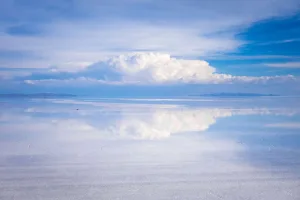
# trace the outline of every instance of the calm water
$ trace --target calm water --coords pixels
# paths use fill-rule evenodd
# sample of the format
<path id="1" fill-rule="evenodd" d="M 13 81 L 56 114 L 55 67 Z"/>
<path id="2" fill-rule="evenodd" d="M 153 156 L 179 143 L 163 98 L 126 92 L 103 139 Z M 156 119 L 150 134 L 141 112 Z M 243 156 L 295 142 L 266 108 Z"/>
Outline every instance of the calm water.
<path id="1" fill-rule="evenodd" d="M 0 99 L 0 200 L 27 200 L 40 199 L 66 200 L 135 199 L 190 199 L 259 200 L 280 200 L 300 200 L 300 98 L 272 98 L 238 99 L 200 99 L 196 100 L 172 99 L 157 100 L 121 99 Z"/>

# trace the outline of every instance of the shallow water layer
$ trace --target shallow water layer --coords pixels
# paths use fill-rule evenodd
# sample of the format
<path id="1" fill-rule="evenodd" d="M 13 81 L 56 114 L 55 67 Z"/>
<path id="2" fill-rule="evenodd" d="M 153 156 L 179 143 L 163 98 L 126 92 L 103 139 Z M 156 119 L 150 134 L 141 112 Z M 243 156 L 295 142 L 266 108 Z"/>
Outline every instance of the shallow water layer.
<path id="1" fill-rule="evenodd" d="M 35 199 L 92 199 L 205 199 L 233 199 L 300 200 L 300 102 L 297 98 L 269 98 L 241 99 L 176 99 L 171 100 L 115 99 L 4 99 L 0 100 L 0 199 L 30 200 Z"/>

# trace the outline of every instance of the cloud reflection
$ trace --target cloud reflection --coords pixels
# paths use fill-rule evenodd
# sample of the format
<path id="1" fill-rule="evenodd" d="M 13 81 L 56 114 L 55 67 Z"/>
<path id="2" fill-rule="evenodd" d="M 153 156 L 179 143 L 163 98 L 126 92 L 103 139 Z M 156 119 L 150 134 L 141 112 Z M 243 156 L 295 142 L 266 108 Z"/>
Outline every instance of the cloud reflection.
<path id="1" fill-rule="evenodd" d="M 293 115 L 295 111 L 284 109 L 252 108 L 235 109 L 235 108 L 200 108 L 175 105 L 153 105 L 131 104 L 92 102 L 79 102 L 79 103 L 67 101 L 67 104 L 72 107 L 65 106 L 60 109 L 56 103 L 54 106 L 35 107 L 31 107 L 20 110 L 15 110 L 15 113 L 6 113 L 2 111 L 0 115 L 0 121 L 3 121 L 2 129 L 12 132 L 22 132 L 46 134 L 55 134 L 61 139 L 74 140 L 78 140 L 108 138 L 123 138 L 149 140 L 165 139 L 175 134 L 191 132 L 203 132 L 207 130 L 216 123 L 218 119 L 239 115 Z M 80 109 L 74 110 L 74 105 L 81 105 Z"/>

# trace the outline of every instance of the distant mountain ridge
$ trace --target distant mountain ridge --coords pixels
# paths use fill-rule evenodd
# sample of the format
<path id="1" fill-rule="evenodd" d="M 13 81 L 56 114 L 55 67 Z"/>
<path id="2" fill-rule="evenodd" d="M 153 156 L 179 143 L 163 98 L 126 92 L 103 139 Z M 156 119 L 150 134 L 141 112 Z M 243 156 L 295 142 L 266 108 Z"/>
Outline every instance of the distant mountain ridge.
<path id="1" fill-rule="evenodd" d="M 218 93 L 204 94 L 188 95 L 190 96 L 207 97 L 261 97 L 274 96 L 278 96 L 280 95 L 272 94 L 268 94 L 252 93 L 227 93 L 223 92 L 225 93 Z"/>
<path id="2" fill-rule="evenodd" d="M 8 98 L 45 98 L 64 97 L 75 97 L 77 96 L 72 94 L 56 93 L 33 93 L 29 94 L 25 93 L 8 93 L 6 94 L 0 94 L 0 97 L 5 98 L 5 97 Z"/>

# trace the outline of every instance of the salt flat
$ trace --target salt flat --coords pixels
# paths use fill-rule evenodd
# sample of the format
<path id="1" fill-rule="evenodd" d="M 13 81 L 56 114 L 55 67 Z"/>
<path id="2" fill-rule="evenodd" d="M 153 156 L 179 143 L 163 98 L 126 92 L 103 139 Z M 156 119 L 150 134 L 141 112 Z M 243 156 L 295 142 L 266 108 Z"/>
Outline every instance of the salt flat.
<path id="1" fill-rule="evenodd" d="M 300 199 L 300 104 L 297 98 L 279 98 L 199 99 L 195 100 L 175 99 L 171 100 L 147 99 L 74 99 L 1 99 L 0 105 L 0 199 L 18 199 L 22 200 L 43 199 L 160 199 L 235 199 L 296 200 Z"/>

